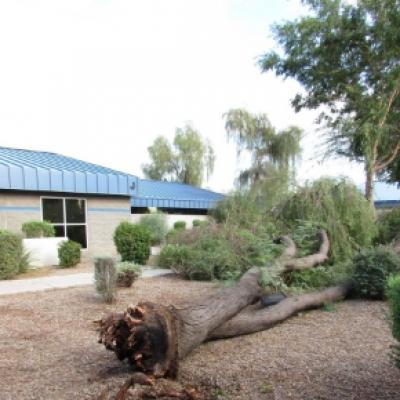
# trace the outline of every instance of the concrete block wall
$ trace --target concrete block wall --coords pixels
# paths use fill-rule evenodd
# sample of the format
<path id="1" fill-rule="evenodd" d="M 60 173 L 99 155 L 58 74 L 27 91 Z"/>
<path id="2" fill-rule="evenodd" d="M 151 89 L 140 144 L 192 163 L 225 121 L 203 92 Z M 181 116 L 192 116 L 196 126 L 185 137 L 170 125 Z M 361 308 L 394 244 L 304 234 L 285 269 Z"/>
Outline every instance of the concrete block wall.
<path id="1" fill-rule="evenodd" d="M 113 234 L 116 227 L 122 220 L 130 221 L 130 198 L 117 196 L 82 196 L 52 193 L 44 195 L 47 197 L 77 197 L 86 199 L 87 211 L 87 226 L 88 248 L 87 250 L 82 251 L 82 260 L 88 260 L 94 256 L 108 254 L 116 257 L 117 253 L 113 241 Z M 24 222 L 31 220 L 41 220 L 41 194 L 32 194 L 12 192 L 0 192 L 0 229 L 7 229 L 21 234 L 21 227 Z"/>
<path id="2" fill-rule="evenodd" d="M 40 196 L 36 195 L 29 195 L 21 193 L 8 193 L 2 192 L 0 195 L 0 229 L 7 229 L 16 232 L 21 233 L 21 227 L 24 222 L 31 220 L 40 220 L 41 218 Z"/>
<path id="3" fill-rule="evenodd" d="M 109 255 L 116 256 L 117 252 L 113 242 L 113 236 L 115 229 L 121 221 L 130 221 L 130 199 L 127 197 L 118 198 L 120 197 L 95 197 L 87 199 L 88 239 L 89 242 L 87 254 L 91 257 L 98 255 Z"/>

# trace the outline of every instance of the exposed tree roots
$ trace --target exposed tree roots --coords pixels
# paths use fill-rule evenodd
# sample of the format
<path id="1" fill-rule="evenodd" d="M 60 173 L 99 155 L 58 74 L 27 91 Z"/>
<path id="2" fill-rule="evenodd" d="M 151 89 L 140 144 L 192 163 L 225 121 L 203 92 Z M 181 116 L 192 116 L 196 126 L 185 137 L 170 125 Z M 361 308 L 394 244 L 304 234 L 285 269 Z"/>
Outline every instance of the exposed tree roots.
<path id="1" fill-rule="evenodd" d="M 141 398 L 168 398 L 189 399 L 201 399 L 200 393 L 193 388 L 169 391 L 164 388 L 159 390 L 154 388 L 154 378 L 177 378 L 179 361 L 199 345 L 207 340 L 231 337 L 267 329 L 283 321 L 302 310 L 320 307 L 326 303 L 344 298 L 350 289 L 349 285 L 342 285 L 318 292 L 289 297 L 270 307 L 263 307 L 259 301 L 261 290 L 259 282 L 261 275 L 260 268 L 250 268 L 234 287 L 223 289 L 211 296 L 182 309 L 145 302 L 127 308 L 124 313 L 114 313 L 102 319 L 100 323 L 100 341 L 108 349 L 114 351 L 120 360 L 127 359 L 135 371 L 140 371 L 141 375 L 135 374 L 121 388 L 115 399 L 120 400 L 124 399 L 130 387 L 137 383 L 151 385 L 143 391 L 142 396 L 157 396 Z M 273 270 L 275 274 L 314 267 L 327 259 L 329 248 L 329 240 L 325 231 L 321 230 L 319 234 L 321 245 L 318 253 L 302 258 L 295 258 L 296 247 L 293 241 L 287 235 L 279 239 L 286 244 L 286 248 Z"/>

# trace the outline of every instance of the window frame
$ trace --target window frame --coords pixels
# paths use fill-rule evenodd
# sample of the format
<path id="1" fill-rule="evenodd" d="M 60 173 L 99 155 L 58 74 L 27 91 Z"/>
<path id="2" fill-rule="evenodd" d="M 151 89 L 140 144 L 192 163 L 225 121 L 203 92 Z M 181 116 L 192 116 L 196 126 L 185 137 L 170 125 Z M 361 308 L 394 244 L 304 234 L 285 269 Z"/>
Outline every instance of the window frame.
<path id="1" fill-rule="evenodd" d="M 55 223 L 49 222 L 54 226 L 64 226 L 64 238 L 68 238 L 67 235 L 67 226 L 85 226 L 86 238 L 86 248 L 81 247 L 81 251 L 87 251 L 89 248 L 89 240 L 88 223 L 87 202 L 87 198 L 77 197 L 73 197 L 51 196 L 40 196 L 40 206 L 41 218 L 44 222 L 43 215 L 43 199 L 55 199 L 62 200 L 63 210 L 63 223 Z M 85 223 L 68 223 L 67 221 L 66 200 L 83 200 L 85 205 Z"/>

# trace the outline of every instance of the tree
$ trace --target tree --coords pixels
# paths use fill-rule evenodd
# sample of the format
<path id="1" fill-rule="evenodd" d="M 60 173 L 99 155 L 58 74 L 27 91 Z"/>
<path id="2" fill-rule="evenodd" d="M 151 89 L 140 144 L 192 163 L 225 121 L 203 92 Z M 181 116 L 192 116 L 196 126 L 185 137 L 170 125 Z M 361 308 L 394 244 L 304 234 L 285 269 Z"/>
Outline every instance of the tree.
<path id="1" fill-rule="evenodd" d="M 326 289 L 320 292 L 304 294 L 287 298 L 275 305 L 264 307 L 260 299 L 262 274 L 260 268 L 252 268 L 246 272 L 235 286 L 222 289 L 213 294 L 179 308 L 146 302 L 130 306 L 122 313 L 112 313 L 99 321 L 100 341 L 109 350 L 114 351 L 120 360 L 127 359 L 138 373 L 134 374 L 123 386 L 115 398 L 119 400 L 125 399 L 129 387 L 136 383 L 154 385 L 154 378 L 177 378 L 179 362 L 204 341 L 225 338 L 252 333 L 270 328 L 302 310 L 316 308 L 345 297 L 351 287 L 347 283 Z M 268 268 L 268 276 L 263 278 L 270 283 L 276 276 L 285 272 L 308 269 L 320 264 L 327 259 L 329 250 L 329 240 L 325 231 L 321 230 L 319 233 L 321 244 L 318 252 L 306 257 L 296 258 L 296 246 L 290 237 L 286 236 L 279 238 L 287 247 L 278 260 Z M 181 396 L 177 392 L 172 398 L 191 399 L 199 398 L 186 393 Z M 166 393 L 161 394 L 153 398 L 166 397 Z M 144 392 L 142 398 L 149 398 Z"/>
<path id="2" fill-rule="evenodd" d="M 328 128 L 329 142 L 335 152 L 363 162 L 366 174 L 365 193 L 367 199 L 373 204 L 373 184 L 376 174 L 382 174 L 400 155 L 400 4 L 398 0 L 360 0 L 354 5 L 342 0 L 304 0 L 311 10 L 312 15 L 278 25 L 273 28 L 275 39 L 283 50 L 282 56 L 273 50 L 261 57 L 260 64 L 263 71 L 273 70 L 278 76 L 295 78 L 306 90 L 296 95 L 292 102 L 296 111 L 306 108 L 313 109 L 323 106 L 324 111 L 320 115 L 319 121 Z"/>
<path id="3" fill-rule="evenodd" d="M 154 142 L 148 149 L 151 160 L 151 163 L 143 166 L 142 168 L 146 177 L 151 179 L 175 181 L 190 184 L 197 186 L 201 186 L 205 173 L 207 178 L 211 175 L 214 167 L 215 157 L 214 152 L 208 141 L 203 140 L 199 133 L 191 126 L 188 124 L 181 128 L 177 128 L 172 146 L 165 137 L 160 136 L 156 138 Z"/>
<path id="4" fill-rule="evenodd" d="M 287 190 L 290 182 L 294 177 L 294 170 L 295 164 L 301 153 L 300 141 L 302 132 L 300 128 L 293 126 L 279 132 L 273 127 L 265 114 L 252 114 L 243 109 L 232 109 L 224 114 L 226 131 L 229 139 L 236 140 L 238 156 L 244 151 L 248 152 L 251 157 L 251 164 L 249 168 L 242 171 L 238 178 L 240 186 L 248 187 L 254 192 L 269 193 L 275 196 L 280 192 Z"/>

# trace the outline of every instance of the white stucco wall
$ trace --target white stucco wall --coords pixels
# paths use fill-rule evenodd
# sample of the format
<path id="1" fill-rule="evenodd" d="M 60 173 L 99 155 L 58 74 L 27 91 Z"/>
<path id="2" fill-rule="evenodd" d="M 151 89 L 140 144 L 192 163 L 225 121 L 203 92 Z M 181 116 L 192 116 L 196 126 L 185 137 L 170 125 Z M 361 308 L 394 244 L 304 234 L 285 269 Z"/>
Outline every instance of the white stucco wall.
<path id="1" fill-rule="evenodd" d="M 186 228 L 192 228 L 192 221 L 197 219 L 202 221 L 207 220 L 207 216 L 205 215 L 190 215 L 170 214 L 166 214 L 168 229 L 172 229 L 176 221 L 185 221 L 186 223 Z M 138 223 L 143 215 L 147 215 L 145 214 L 131 214 L 131 222 L 134 223 Z"/>
<path id="2" fill-rule="evenodd" d="M 40 267 L 58 265 L 59 263 L 58 254 L 58 250 L 59 244 L 65 240 L 65 238 L 56 238 L 52 237 L 50 238 L 37 238 L 23 239 L 23 245 L 24 249 L 29 255 L 29 264 L 34 267 Z"/>

